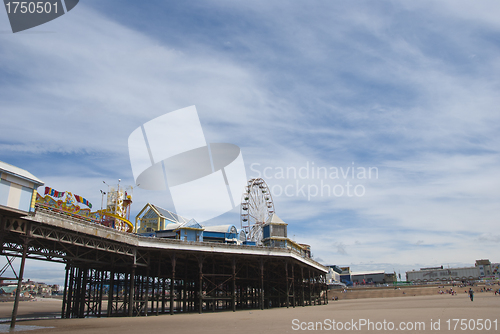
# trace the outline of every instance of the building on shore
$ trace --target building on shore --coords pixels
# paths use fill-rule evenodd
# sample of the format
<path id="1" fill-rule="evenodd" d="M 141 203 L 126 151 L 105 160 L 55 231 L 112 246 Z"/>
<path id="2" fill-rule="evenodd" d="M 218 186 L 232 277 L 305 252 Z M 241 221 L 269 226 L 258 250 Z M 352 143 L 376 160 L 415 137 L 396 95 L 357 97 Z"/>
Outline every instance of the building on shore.
<path id="1" fill-rule="evenodd" d="M 492 263 L 491 266 L 492 274 L 496 279 L 500 279 L 500 263 Z"/>
<path id="2" fill-rule="evenodd" d="M 414 282 L 418 283 L 422 282 L 445 281 L 460 281 L 477 280 L 480 276 L 478 267 L 464 267 L 462 268 L 457 268 L 429 269 L 423 268 L 417 271 L 415 270 L 406 272 L 406 280 L 409 282 Z"/>
<path id="3" fill-rule="evenodd" d="M 59 285 L 52 285 L 46 284 L 42 282 L 35 282 L 28 279 L 27 281 L 23 281 L 21 285 L 21 295 L 28 298 L 38 296 L 49 296 L 58 292 L 59 288 Z M 5 295 L 11 297 L 15 295 L 17 288 L 17 284 L 7 284 L 0 286 L 0 295 Z"/>
<path id="4" fill-rule="evenodd" d="M 353 284 L 388 284 L 396 282 L 397 278 L 395 273 L 387 273 L 383 270 L 378 270 L 376 271 L 355 272 L 351 272 L 351 276 Z"/>
<path id="5" fill-rule="evenodd" d="M 406 279 L 410 282 L 426 282 L 449 281 L 466 281 L 482 279 L 500 278 L 499 267 L 500 269 L 500 264 L 492 263 L 487 259 L 483 259 L 475 261 L 475 266 L 471 267 L 451 268 L 444 268 L 443 266 L 435 267 L 420 268 L 420 270 L 414 270 L 406 272 Z"/>
<path id="6" fill-rule="evenodd" d="M 342 269 L 335 265 L 326 266 L 328 267 L 328 272 L 326 275 L 326 283 L 329 284 L 336 283 L 340 283 L 340 274 L 342 273 Z"/>
<path id="7" fill-rule="evenodd" d="M 375 284 L 391 284 L 397 281 L 396 273 L 387 273 L 383 270 L 362 271 L 358 272 L 353 272 L 350 267 L 339 267 L 340 272 L 339 276 L 340 282 L 350 285 Z"/>
<path id="8" fill-rule="evenodd" d="M 348 285 L 352 285 L 352 280 L 350 267 L 340 267 L 341 271 L 340 276 L 340 281 Z"/>
<path id="9" fill-rule="evenodd" d="M 476 260 L 475 266 L 478 267 L 479 271 L 479 276 L 482 277 L 488 277 L 492 276 L 492 269 L 491 262 L 487 259 L 483 259 L 479 260 Z"/>
<path id="10" fill-rule="evenodd" d="M 342 272 L 342 271 L 338 266 L 334 265 L 328 265 L 329 271 L 326 275 L 326 278 L 327 284 L 332 284 L 341 283 L 340 279 L 340 275 Z"/>

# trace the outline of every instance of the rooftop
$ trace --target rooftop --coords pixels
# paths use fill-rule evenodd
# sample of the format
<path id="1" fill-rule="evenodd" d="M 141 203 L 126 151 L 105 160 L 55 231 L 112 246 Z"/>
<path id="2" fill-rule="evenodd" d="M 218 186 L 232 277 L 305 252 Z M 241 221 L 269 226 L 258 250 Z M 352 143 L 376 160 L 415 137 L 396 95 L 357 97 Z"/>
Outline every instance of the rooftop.
<path id="1" fill-rule="evenodd" d="M 352 277 L 353 276 L 362 275 L 372 275 L 381 274 L 385 274 L 385 270 L 375 270 L 373 271 L 369 271 L 355 272 L 351 272 Z"/>
<path id="2" fill-rule="evenodd" d="M 183 224 L 189 222 L 189 219 L 183 217 L 177 214 L 153 204 L 150 205 L 164 218 L 173 222 Z"/>
<path id="3" fill-rule="evenodd" d="M 9 164 L 2 161 L 0 161 L 0 172 L 5 172 L 19 177 L 23 179 L 25 179 L 39 185 L 43 185 L 45 183 L 39 179 L 32 174 L 25 170 L 15 166 Z"/>

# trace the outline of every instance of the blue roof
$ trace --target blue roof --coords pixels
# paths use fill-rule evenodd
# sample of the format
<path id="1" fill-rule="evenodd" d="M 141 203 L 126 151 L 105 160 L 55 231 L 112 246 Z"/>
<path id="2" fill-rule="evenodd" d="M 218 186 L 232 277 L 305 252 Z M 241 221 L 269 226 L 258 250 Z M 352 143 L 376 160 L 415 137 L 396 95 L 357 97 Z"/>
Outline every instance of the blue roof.
<path id="1" fill-rule="evenodd" d="M 175 223 L 187 223 L 189 220 L 168 210 L 162 208 L 158 206 L 151 204 L 160 214 L 162 217 Z"/>
<path id="2" fill-rule="evenodd" d="M 228 224 L 230 225 L 225 225 L 209 226 L 205 226 L 205 231 L 210 232 L 229 233 L 238 233 L 237 229 L 236 229 L 235 225 L 234 225 Z"/>

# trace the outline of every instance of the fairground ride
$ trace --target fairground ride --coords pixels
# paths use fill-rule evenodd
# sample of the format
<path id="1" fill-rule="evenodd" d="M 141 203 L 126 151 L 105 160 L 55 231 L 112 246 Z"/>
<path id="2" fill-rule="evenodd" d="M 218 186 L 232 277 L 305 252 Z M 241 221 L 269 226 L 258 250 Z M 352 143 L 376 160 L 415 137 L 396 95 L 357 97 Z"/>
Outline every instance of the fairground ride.
<path id="1" fill-rule="evenodd" d="M 262 245 L 262 241 L 263 237 L 262 232 L 262 228 L 268 219 L 274 212 L 274 205 L 269 187 L 262 178 L 254 178 L 249 180 L 242 195 L 242 199 L 240 209 L 240 215 L 241 227 L 247 235 L 247 241 L 253 242 L 257 245 Z"/>

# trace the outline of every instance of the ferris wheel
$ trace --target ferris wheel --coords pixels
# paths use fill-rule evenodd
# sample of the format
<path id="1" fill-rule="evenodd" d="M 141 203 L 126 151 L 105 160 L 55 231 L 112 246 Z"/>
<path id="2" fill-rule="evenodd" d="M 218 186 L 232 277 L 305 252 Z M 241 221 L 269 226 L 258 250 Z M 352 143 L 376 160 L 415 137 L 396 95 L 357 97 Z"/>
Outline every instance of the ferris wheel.
<path id="1" fill-rule="evenodd" d="M 269 188 L 264 180 L 260 178 L 249 179 L 242 196 L 241 207 L 240 205 L 241 228 L 244 229 L 247 236 L 247 241 L 254 241 L 258 245 L 262 244 L 262 228 L 266 221 L 274 212 L 274 205 Z"/>

